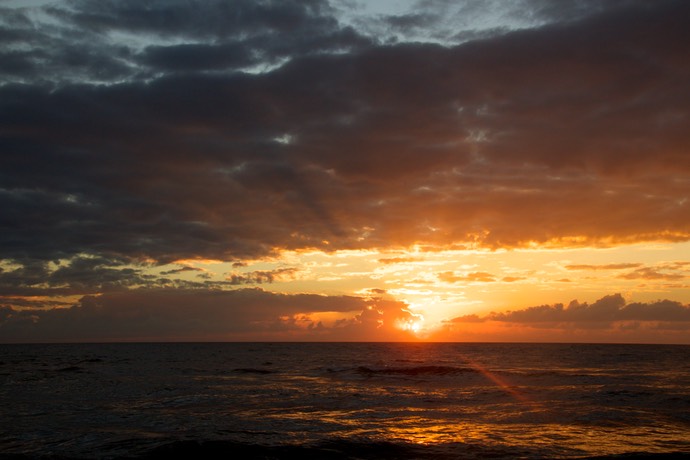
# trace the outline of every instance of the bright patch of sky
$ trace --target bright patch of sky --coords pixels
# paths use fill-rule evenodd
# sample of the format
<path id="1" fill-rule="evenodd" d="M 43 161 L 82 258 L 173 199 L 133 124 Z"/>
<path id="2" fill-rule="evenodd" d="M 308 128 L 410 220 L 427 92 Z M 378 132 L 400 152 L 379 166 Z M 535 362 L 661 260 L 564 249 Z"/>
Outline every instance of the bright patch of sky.
<path id="1" fill-rule="evenodd" d="M 549 22 L 545 17 L 540 17 L 533 12 L 534 8 L 529 1 L 479 0 L 451 1 L 445 0 L 382 0 L 372 1 L 332 2 L 338 14 L 338 19 L 342 24 L 351 26 L 363 34 L 376 37 L 383 43 L 400 42 L 424 42 L 437 43 L 450 46 L 475 39 L 521 29 L 537 27 Z"/>
<path id="2" fill-rule="evenodd" d="M 0 7 L 8 7 L 15 8 L 24 7 L 29 8 L 36 7 L 40 7 L 56 3 L 56 0 L 2 0 L 0 3 Z"/>
<path id="3" fill-rule="evenodd" d="M 423 314 L 429 326 L 466 314 L 478 314 L 559 302 L 566 304 L 572 300 L 591 303 L 607 294 L 620 293 L 629 301 L 654 301 L 664 298 L 679 298 L 686 302 L 690 297 L 690 286 L 686 281 L 690 273 L 690 243 L 660 243 L 602 248 L 507 250 L 455 250 L 428 252 L 411 249 L 406 251 L 384 252 L 373 251 L 297 252 L 286 251 L 278 258 L 247 261 L 240 265 L 217 261 L 185 261 L 162 267 L 154 267 L 153 271 L 170 270 L 185 265 L 201 268 L 209 280 L 228 280 L 232 273 L 244 278 L 253 273 L 277 273 L 274 279 L 256 284 L 244 284 L 225 288 L 259 287 L 268 291 L 290 293 L 316 292 L 327 295 L 383 296 L 406 302 L 415 312 Z M 176 273 L 173 277 L 198 281 L 198 271 Z M 278 276 L 286 268 L 293 270 L 289 276 Z"/>

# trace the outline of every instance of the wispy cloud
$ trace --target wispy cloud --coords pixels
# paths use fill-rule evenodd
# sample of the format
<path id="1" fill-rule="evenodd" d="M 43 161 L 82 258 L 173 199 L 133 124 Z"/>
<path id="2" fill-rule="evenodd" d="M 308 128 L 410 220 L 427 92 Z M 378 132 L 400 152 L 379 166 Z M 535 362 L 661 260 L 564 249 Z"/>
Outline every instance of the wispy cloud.
<path id="1" fill-rule="evenodd" d="M 203 272 L 203 269 L 195 267 L 185 266 L 175 269 L 165 271 L 161 271 L 161 275 L 167 275 L 183 273 L 188 272 Z"/>
<path id="2" fill-rule="evenodd" d="M 613 264 L 578 264 L 566 265 L 565 268 L 569 270 L 619 270 L 639 267 L 643 264 L 637 263 L 615 263 Z"/>
<path id="3" fill-rule="evenodd" d="M 631 272 L 619 275 L 620 278 L 625 279 L 659 280 L 668 280 L 670 281 L 684 279 L 689 277 L 685 274 L 679 273 L 665 273 L 648 267 L 644 267 L 635 270 Z"/>
<path id="4" fill-rule="evenodd" d="M 418 262 L 422 260 L 421 258 L 411 257 L 393 257 L 391 258 L 384 258 L 378 259 L 378 262 L 384 264 L 402 264 L 412 262 Z"/>
<path id="5" fill-rule="evenodd" d="M 489 273 L 483 272 L 472 272 L 465 275 L 457 275 L 453 272 L 444 272 L 438 274 L 438 279 L 442 281 L 450 283 L 465 282 L 492 282 L 496 281 L 495 276 Z"/>
<path id="6" fill-rule="evenodd" d="M 232 285 L 253 284 L 273 283 L 274 281 L 293 280 L 299 271 L 297 268 L 279 268 L 281 269 L 255 271 L 247 273 L 233 273 L 228 276 L 227 279 Z"/>

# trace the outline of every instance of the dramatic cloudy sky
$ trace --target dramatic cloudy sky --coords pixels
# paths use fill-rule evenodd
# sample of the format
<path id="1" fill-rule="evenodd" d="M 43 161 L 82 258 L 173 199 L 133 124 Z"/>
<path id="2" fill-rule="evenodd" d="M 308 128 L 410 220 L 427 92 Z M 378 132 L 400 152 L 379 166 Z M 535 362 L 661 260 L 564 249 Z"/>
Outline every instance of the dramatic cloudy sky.
<path id="1" fill-rule="evenodd" d="M 1 0 L 0 5 L 0 341 L 167 340 L 427 340 L 690 342 L 690 27 L 690 1 L 410 0 L 405 1 L 311 0 L 158 0 Z"/>

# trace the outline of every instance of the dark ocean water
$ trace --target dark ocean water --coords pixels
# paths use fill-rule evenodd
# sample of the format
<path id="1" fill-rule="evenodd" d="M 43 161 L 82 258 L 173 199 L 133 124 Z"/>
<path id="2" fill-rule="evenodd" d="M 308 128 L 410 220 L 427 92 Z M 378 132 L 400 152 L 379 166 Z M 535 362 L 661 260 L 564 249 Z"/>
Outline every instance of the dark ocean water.
<path id="1" fill-rule="evenodd" d="M 586 458 L 594 456 L 664 458 L 670 453 L 690 455 L 690 346 L 528 344 L 299 343 L 220 343 L 212 344 L 136 344 L 0 345 L 0 458 L 166 458 L 175 453 L 206 458 L 410 458 L 507 459 Z"/>

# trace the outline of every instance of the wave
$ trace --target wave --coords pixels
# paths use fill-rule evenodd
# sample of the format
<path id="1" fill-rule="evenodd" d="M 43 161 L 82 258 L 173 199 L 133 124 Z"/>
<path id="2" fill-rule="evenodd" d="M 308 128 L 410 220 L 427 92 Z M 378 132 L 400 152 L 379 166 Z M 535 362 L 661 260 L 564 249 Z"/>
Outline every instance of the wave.
<path id="1" fill-rule="evenodd" d="M 471 373 L 478 373 L 478 369 L 463 367 L 442 366 L 434 365 L 426 365 L 428 366 L 405 367 L 388 367 L 376 369 L 364 366 L 360 366 L 355 369 L 355 372 L 362 375 L 393 375 L 416 376 L 433 375 L 431 376 L 464 374 Z"/>
<path id="2" fill-rule="evenodd" d="M 85 372 L 85 368 L 78 366 L 68 366 L 63 368 L 57 369 L 57 372 L 69 372 L 80 373 Z"/>
<path id="3" fill-rule="evenodd" d="M 135 460 L 154 460 L 178 457 L 189 458 L 227 458 L 287 460 L 300 459 L 369 460 L 390 458 L 426 460 L 475 459 L 492 458 L 498 460 L 504 460 L 516 458 L 531 459 L 553 458 L 554 453 L 535 447 L 514 447 L 495 445 L 483 445 L 475 443 L 421 444 L 368 440 L 333 439 L 310 445 L 298 445 L 290 444 L 268 445 L 225 440 L 168 440 L 152 447 L 141 449 L 147 445 L 151 446 L 152 440 L 131 439 L 110 446 L 113 450 L 107 458 Z M 559 458 L 567 458 L 581 460 L 669 460 L 673 459 L 690 460 L 690 453 L 681 451 L 660 453 L 636 452 L 597 456 L 583 456 L 581 452 L 571 451 L 554 455 Z M 35 452 L 31 454 L 0 454 L 0 460 L 27 460 L 37 458 L 68 460 L 86 458 L 82 456 L 71 457 L 62 455 L 56 457 Z"/>
<path id="4" fill-rule="evenodd" d="M 160 446 L 142 456 L 142 460 L 170 458 L 176 456 L 191 458 L 231 458 L 256 459 L 320 459 L 324 458 L 340 460 L 353 459 L 412 458 L 421 458 L 421 449 L 406 445 L 386 442 L 352 442 L 343 440 L 339 441 L 324 442 L 313 446 L 295 445 L 265 445 L 251 444 L 229 441 L 179 441 Z"/>
<path id="5" fill-rule="evenodd" d="M 275 373 L 275 371 L 267 370 L 268 369 L 248 368 L 235 368 L 237 369 L 233 369 L 233 372 L 239 373 L 252 374 L 270 374 Z"/>

